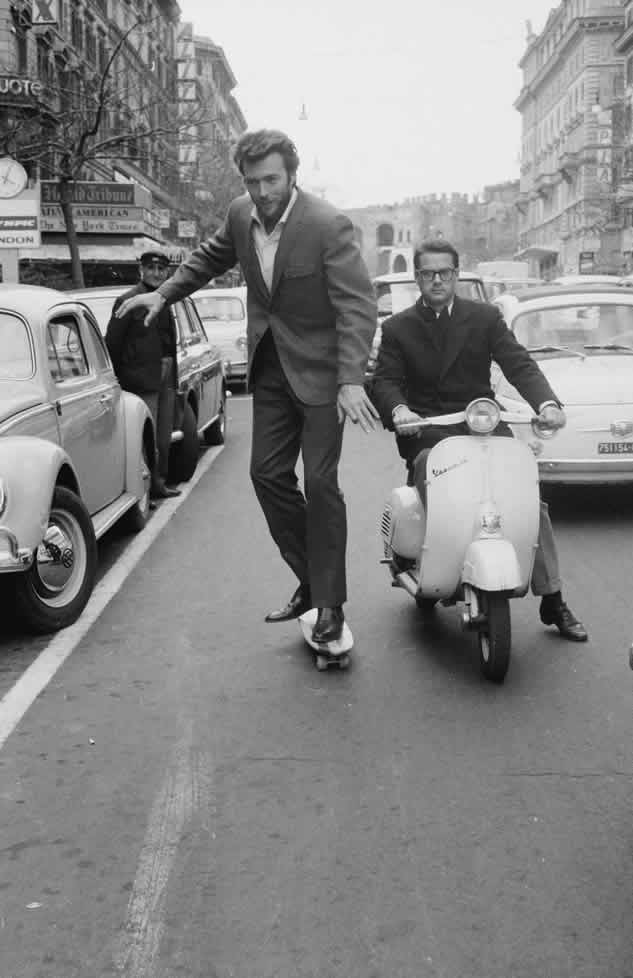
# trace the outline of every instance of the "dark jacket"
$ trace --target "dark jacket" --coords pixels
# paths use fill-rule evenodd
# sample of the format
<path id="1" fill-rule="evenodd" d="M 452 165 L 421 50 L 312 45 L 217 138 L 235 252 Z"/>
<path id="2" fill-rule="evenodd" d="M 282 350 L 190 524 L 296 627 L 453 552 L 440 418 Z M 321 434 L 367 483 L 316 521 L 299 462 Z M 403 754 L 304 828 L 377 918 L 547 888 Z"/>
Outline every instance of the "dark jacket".
<path id="1" fill-rule="evenodd" d="M 327 202 L 299 190 L 298 197 L 283 229 L 276 257 L 271 292 L 265 286 L 252 238 L 252 201 L 248 195 L 240 196 L 231 204 L 223 226 L 191 255 L 159 290 L 169 303 L 191 293 L 239 262 L 247 283 L 248 329 L 248 379 L 257 347 L 267 330 L 271 330 L 284 372 L 296 396 L 306 404 L 316 405 L 335 402 L 339 385 L 347 383 L 363 385 L 365 368 L 376 326 L 376 305 L 372 285 L 355 239 L 352 223 Z"/>
<path id="2" fill-rule="evenodd" d="M 386 427 L 393 431 L 392 411 L 399 404 L 406 404 L 412 411 L 424 416 L 462 411 L 472 399 L 480 397 L 494 398 L 490 376 L 492 361 L 496 362 L 508 380 L 536 412 L 545 400 L 559 402 L 537 363 L 509 330 L 496 306 L 455 297 L 450 322 L 444 326 L 438 325 L 434 312 L 423 305 L 422 300 L 385 321 L 372 390 L 372 398 Z M 400 454 L 407 459 L 417 442 L 417 451 L 426 446 L 424 432 L 420 440 L 405 436 L 397 437 Z M 447 429 L 446 434 L 457 434 L 459 429 Z M 429 429 L 430 443 L 438 440 Z M 439 337 L 438 330 L 445 330 Z"/>
<path id="3" fill-rule="evenodd" d="M 135 310 L 118 319 L 114 314 L 124 300 L 135 295 L 150 291 L 143 283 L 139 283 L 116 299 L 106 333 L 106 342 L 115 372 L 122 388 L 137 394 L 153 393 L 159 389 L 161 380 L 161 356 L 172 356 L 176 364 L 176 334 L 170 310 L 165 306 L 158 317 L 149 327 L 144 324 L 145 310 Z M 174 365 L 174 384 L 176 379 Z"/>

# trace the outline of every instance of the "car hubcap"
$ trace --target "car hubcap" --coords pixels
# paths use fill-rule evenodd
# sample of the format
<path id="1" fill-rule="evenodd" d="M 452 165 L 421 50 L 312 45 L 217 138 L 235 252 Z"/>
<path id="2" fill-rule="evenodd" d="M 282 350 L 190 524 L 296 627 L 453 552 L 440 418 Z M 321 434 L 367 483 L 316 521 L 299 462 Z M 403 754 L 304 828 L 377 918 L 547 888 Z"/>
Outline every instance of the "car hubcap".
<path id="1" fill-rule="evenodd" d="M 40 599 L 50 607 L 63 607 L 70 603 L 79 592 L 86 573 L 87 563 L 87 551 L 80 525 L 70 513 L 60 510 L 51 510 L 48 527 L 43 540 L 37 551 L 35 565 L 35 588 Z"/>

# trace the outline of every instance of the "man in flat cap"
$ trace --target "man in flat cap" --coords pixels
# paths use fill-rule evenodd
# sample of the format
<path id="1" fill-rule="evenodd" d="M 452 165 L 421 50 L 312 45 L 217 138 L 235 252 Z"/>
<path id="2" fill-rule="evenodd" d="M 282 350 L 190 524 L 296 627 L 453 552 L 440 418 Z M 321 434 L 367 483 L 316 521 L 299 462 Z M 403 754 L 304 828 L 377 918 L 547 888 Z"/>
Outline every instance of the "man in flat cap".
<path id="1" fill-rule="evenodd" d="M 142 311 L 133 310 L 118 318 L 115 313 L 123 301 L 133 296 L 154 291 L 166 280 L 169 268 L 169 256 L 159 247 L 142 252 L 139 263 L 140 279 L 139 283 L 116 299 L 106 333 L 106 341 L 115 372 L 122 388 L 139 396 L 145 401 L 155 422 L 157 457 L 152 476 L 151 495 L 155 500 L 180 495 L 180 490 L 166 485 L 177 386 L 176 333 L 170 310 L 166 305 L 154 320 L 146 327 Z"/>

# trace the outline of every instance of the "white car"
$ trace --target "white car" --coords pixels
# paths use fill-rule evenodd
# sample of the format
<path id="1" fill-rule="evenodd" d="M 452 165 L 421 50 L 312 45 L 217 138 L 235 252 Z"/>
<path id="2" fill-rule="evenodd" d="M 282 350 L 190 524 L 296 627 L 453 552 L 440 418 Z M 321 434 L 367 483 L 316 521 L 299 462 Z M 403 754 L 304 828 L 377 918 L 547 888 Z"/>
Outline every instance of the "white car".
<path id="1" fill-rule="evenodd" d="M 245 384 L 247 372 L 247 307 L 246 300 L 247 290 L 245 286 L 238 286 L 233 288 L 205 288 L 197 291 L 191 295 L 210 341 L 220 349 L 223 360 L 227 384 Z"/>
<path id="2" fill-rule="evenodd" d="M 124 521 L 133 533 L 142 530 L 149 513 L 150 470 L 156 450 L 151 414 L 140 398 L 121 390 L 96 321 L 86 306 L 65 293 L 37 286 L 0 285 L 0 600 L 12 604 L 29 627 L 45 634 L 76 622 L 94 587 L 98 558 L 97 542 L 116 521 Z"/>
<path id="3" fill-rule="evenodd" d="M 563 404 L 567 419 L 567 426 L 550 441 L 533 437 L 529 426 L 519 425 L 514 432 L 517 437 L 528 440 L 538 460 L 540 481 L 544 484 L 600 484 L 633 482 L 633 294 L 617 285 L 617 279 L 613 285 L 567 286 L 557 285 L 500 296 L 495 302 L 517 338 L 532 354 Z M 493 373 L 493 385 L 497 399 L 510 410 L 531 410 L 497 368 Z"/>

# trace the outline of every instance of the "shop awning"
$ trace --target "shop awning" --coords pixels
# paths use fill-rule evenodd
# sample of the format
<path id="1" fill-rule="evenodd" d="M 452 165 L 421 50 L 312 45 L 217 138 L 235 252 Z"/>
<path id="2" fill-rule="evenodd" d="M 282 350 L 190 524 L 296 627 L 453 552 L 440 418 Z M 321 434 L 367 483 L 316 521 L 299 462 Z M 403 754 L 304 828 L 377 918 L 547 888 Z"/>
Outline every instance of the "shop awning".
<path id="1" fill-rule="evenodd" d="M 127 243 L 87 244 L 79 243 L 80 258 L 82 262 L 121 263 L 137 262 L 142 251 L 157 247 L 158 242 L 147 237 L 138 237 Z M 47 261 L 70 262 L 70 254 L 68 245 L 60 243 L 45 243 L 39 248 L 19 249 L 19 258 L 37 261 Z M 168 252 L 171 260 L 176 263 L 185 259 L 187 252 L 171 244 L 166 243 L 159 246 Z"/>

